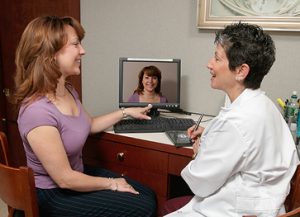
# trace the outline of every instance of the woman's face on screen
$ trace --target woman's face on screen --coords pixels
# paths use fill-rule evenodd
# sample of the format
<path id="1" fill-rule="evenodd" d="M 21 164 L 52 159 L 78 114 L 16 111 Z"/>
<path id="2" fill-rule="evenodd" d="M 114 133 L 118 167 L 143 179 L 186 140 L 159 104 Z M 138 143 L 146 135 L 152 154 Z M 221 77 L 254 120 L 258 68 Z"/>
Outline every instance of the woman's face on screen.
<path id="1" fill-rule="evenodd" d="M 155 88 L 157 87 L 158 82 L 158 78 L 155 76 L 150 76 L 145 73 L 143 76 L 143 80 L 142 81 L 144 89 L 144 91 L 151 92 L 155 92 Z"/>

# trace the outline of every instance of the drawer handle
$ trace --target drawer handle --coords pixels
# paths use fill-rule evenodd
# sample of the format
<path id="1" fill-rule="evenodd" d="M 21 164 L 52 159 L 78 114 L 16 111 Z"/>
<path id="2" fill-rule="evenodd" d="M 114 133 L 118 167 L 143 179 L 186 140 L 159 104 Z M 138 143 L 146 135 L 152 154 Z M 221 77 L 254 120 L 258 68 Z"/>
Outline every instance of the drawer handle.
<path id="1" fill-rule="evenodd" d="M 119 153 L 117 153 L 117 160 L 121 162 L 123 162 L 125 158 L 125 153 L 121 152 Z"/>

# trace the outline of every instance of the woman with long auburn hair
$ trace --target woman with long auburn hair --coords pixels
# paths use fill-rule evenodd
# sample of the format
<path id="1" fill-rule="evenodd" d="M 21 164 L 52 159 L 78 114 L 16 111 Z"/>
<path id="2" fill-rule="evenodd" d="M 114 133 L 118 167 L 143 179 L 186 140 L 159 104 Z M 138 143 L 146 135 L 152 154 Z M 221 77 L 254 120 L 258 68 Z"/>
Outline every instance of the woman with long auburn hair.
<path id="1" fill-rule="evenodd" d="M 73 86 L 67 81 L 68 77 L 79 75 L 81 71 L 81 61 L 85 51 L 81 43 L 85 33 L 83 28 L 78 21 L 70 17 L 43 16 L 35 19 L 29 23 L 23 33 L 16 52 L 16 63 L 17 69 L 15 79 L 16 88 L 13 101 L 19 106 L 18 126 L 27 158 L 27 165 L 33 169 L 34 173 L 40 213 L 44 217 L 70 217 L 137 216 L 156 216 L 156 200 L 154 192 L 150 189 L 127 177 L 122 177 L 117 174 L 102 168 L 91 168 L 84 165 L 82 159 L 82 150 L 89 134 L 103 131 L 119 121 L 126 116 L 142 119 L 149 119 L 147 112 L 151 109 L 151 105 L 144 108 L 128 108 L 116 111 L 102 116 L 92 117 L 85 111 Z"/>

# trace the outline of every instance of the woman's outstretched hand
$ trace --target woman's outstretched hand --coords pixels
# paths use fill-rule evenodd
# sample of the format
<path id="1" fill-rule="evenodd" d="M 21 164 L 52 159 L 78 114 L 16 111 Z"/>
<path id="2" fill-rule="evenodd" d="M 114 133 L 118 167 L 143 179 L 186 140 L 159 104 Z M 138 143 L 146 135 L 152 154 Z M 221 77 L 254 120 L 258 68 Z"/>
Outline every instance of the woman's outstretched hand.
<path id="1" fill-rule="evenodd" d="M 128 115 L 134 118 L 141 119 L 146 119 L 150 120 L 152 118 L 146 114 L 149 113 L 152 107 L 152 105 L 150 104 L 146 107 L 132 107 L 124 109 L 124 112 Z"/>

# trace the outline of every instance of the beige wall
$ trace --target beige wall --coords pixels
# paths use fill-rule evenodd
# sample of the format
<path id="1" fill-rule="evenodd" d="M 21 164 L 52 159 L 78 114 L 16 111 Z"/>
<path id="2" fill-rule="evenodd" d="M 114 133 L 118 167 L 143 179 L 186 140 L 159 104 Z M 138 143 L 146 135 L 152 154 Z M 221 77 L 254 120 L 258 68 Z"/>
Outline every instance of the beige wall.
<path id="1" fill-rule="evenodd" d="M 196 28 L 196 10 L 197 4 L 196 0 L 86 0 L 81 2 L 81 21 L 86 31 L 86 36 L 83 42 L 86 52 L 83 62 L 82 70 L 83 90 L 83 103 L 88 111 L 93 115 L 106 113 L 118 108 L 118 57 L 178 58 L 182 60 L 182 83 L 181 94 L 182 108 L 189 111 L 193 111 L 216 114 L 223 102 L 224 95 L 221 91 L 210 89 L 210 75 L 205 65 L 214 52 L 214 30 L 200 30 Z M 300 94 L 300 32 L 276 32 L 270 33 L 276 43 L 277 51 L 277 59 L 269 74 L 264 78 L 262 88 L 276 104 L 276 97 L 287 98 L 294 89 Z"/>

